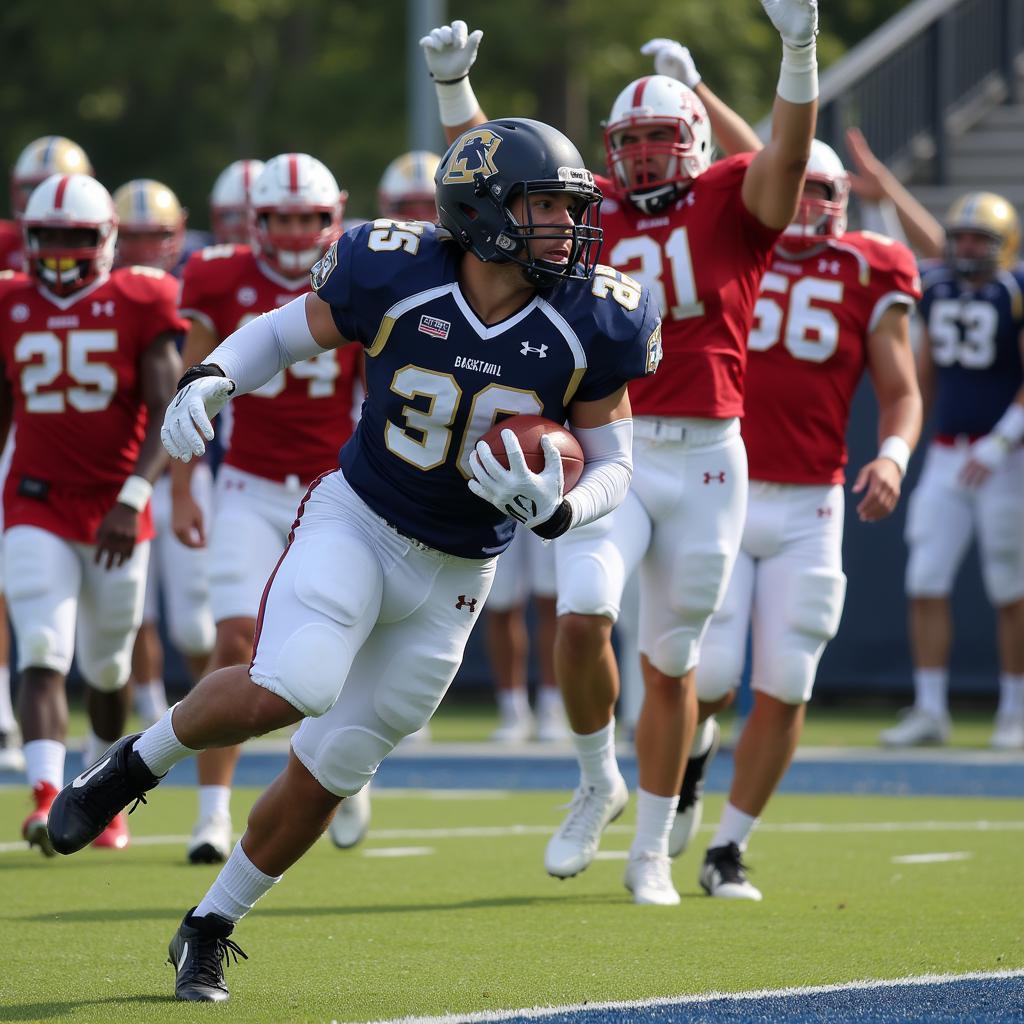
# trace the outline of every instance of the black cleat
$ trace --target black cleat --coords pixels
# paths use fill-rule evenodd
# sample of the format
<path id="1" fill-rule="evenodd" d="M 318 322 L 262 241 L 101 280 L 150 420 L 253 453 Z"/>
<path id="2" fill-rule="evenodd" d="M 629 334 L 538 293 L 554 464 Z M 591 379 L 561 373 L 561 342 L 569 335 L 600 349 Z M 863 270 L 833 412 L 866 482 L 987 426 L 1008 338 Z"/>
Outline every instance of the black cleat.
<path id="1" fill-rule="evenodd" d="M 240 947 L 228 938 L 235 925 L 216 914 L 193 918 L 194 906 L 185 916 L 168 947 L 168 962 L 176 969 L 175 998 L 179 1000 L 217 1002 L 229 1000 L 230 994 L 223 975 L 230 955 L 236 963 L 238 958 L 249 959 Z"/>
<path id="2" fill-rule="evenodd" d="M 726 899 L 739 900 L 762 901 L 762 894 L 747 878 L 748 867 L 742 861 L 740 849 L 736 843 L 729 843 L 723 846 L 708 849 L 699 876 L 700 885 L 709 896 Z"/>
<path id="3" fill-rule="evenodd" d="M 669 855 L 674 858 L 684 852 L 699 829 L 702 819 L 704 779 L 709 765 L 720 747 L 721 733 L 717 720 L 714 720 L 712 742 L 708 750 L 702 755 L 688 759 L 681 787 L 679 800 L 669 839 Z"/>
<path id="4" fill-rule="evenodd" d="M 103 832 L 117 814 L 134 801 L 133 809 L 139 802 L 146 803 L 144 793 L 156 786 L 159 781 L 133 749 L 133 743 L 142 734 L 134 734 L 117 740 L 97 761 L 57 794 L 50 809 L 47 824 L 50 840 L 54 849 L 61 854 L 72 854 L 87 846 Z"/>

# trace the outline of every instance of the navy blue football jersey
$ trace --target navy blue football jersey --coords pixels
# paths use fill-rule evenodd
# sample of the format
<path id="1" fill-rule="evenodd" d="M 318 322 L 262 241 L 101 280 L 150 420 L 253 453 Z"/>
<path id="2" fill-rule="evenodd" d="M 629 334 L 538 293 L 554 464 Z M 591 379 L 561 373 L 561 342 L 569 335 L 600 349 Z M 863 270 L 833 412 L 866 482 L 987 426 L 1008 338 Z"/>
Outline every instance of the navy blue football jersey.
<path id="1" fill-rule="evenodd" d="M 1022 385 L 1021 333 L 1024 328 L 1024 266 L 999 271 L 990 281 L 975 290 L 945 266 L 925 271 L 922 282 L 923 294 L 919 307 L 927 332 L 936 373 L 934 412 L 936 432 L 948 435 L 982 435 L 990 432 Z"/>
<path id="2" fill-rule="evenodd" d="M 371 508 L 400 532 L 442 551 L 477 559 L 499 554 L 511 540 L 516 523 L 468 490 L 469 456 L 480 437 L 497 421 L 512 415 L 535 414 L 563 423 L 573 400 L 590 401 L 607 397 L 632 379 L 654 371 L 660 358 L 660 319 L 646 289 L 611 268 L 599 268 L 593 280 L 571 280 L 536 295 L 514 315 L 492 326 L 482 323 L 460 290 L 457 276 L 463 252 L 435 225 L 378 220 L 347 231 L 312 270 L 312 288 L 329 304 L 341 335 L 365 346 L 367 394 L 358 428 L 341 452 L 340 464 L 347 481 Z"/>

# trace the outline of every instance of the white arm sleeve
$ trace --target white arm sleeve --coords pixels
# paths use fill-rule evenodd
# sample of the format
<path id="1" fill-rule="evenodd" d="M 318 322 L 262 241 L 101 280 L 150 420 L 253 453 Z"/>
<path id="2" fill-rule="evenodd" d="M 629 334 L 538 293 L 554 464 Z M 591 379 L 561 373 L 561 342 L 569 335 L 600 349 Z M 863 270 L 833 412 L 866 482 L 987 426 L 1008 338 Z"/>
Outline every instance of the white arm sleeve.
<path id="1" fill-rule="evenodd" d="M 236 385 L 235 395 L 248 393 L 262 386 L 281 370 L 297 362 L 311 358 L 325 351 L 314 339 L 308 325 L 305 310 L 305 296 L 300 296 L 282 307 L 263 314 L 250 321 L 226 338 L 204 361 L 219 366 Z"/>
<path id="2" fill-rule="evenodd" d="M 571 528 L 586 525 L 606 515 L 619 505 L 628 491 L 632 473 L 632 460 L 631 456 L 633 428 L 631 419 L 622 419 L 594 428 L 573 428 L 573 432 L 583 449 L 585 463 L 582 475 L 574 488 L 564 496 L 572 511 Z"/>

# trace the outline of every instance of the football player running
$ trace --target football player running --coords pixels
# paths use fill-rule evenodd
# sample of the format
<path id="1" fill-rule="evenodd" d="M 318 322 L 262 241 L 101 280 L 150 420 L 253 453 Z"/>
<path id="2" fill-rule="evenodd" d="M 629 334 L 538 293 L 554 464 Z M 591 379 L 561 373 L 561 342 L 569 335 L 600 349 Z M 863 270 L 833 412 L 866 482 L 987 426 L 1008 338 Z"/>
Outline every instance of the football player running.
<path id="1" fill-rule="evenodd" d="M 817 0 L 761 0 L 782 39 L 783 53 L 770 142 L 755 155 L 742 154 L 712 165 L 709 117 L 702 95 L 715 102 L 709 90 L 658 73 L 627 85 L 613 105 L 605 133 L 610 179 L 598 179 L 609 197 L 601 210 L 608 263 L 649 285 L 664 315 L 664 366 L 656 377 L 630 385 L 635 421 L 635 473 L 630 493 L 615 513 L 559 543 L 557 553 L 559 626 L 556 644 L 556 667 L 582 776 L 567 817 L 547 846 L 544 866 L 553 877 L 571 877 L 588 867 L 597 850 L 601 832 L 625 807 L 628 793 L 614 756 L 614 710 L 619 680 L 610 638 L 626 578 L 640 565 L 640 646 L 645 695 L 635 734 L 639 766 L 637 826 L 623 882 L 639 904 L 678 904 L 666 851 L 686 759 L 698 721 L 694 676 L 706 623 L 721 601 L 739 547 L 747 496 L 747 465 L 740 433 L 746 341 L 759 283 L 776 240 L 795 215 L 817 115 Z M 437 29 L 420 41 L 438 93 L 441 118 L 450 134 L 484 118 L 467 78 L 482 36 L 460 21 Z M 723 130 L 749 134 L 744 123 L 722 118 Z"/>
<path id="2" fill-rule="evenodd" d="M 45 136 L 28 144 L 18 156 L 10 175 L 10 207 L 14 220 L 0 220 L 0 271 L 6 269 L 23 271 L 23 232 L 18 219 L 24 210 L 30 194 L 37 185 L 55 172 L 92 174 L 92 168 L 84 151 L 74 142 L 59 136 Z M 11 697 L 9 660 L 10 644 L 7 608 L 3 590 L 2 565 L 0 565 L 0 770 L 19 771 L 24 768 L 24 758 L 19 744 Z M 13 437 L 9 436 L 0 458 L 0 485 L 5 478 L 11 456 Z"/>
<path id="3" fill-rule="evenodd" d="M 155 535 L 151 546 L 142 623 L 137 634 L 132 659 L 132 687 L 134 708 L 146 726 L 158 720 L 168 707 L 163 677 L 164 657 L 158 626 L 161 590 L 163 594 L 167 628 L 171 641 L 185 657 L 192 679 L 198 679 L 208 660 L 214 637 L 214 625 L 209 604 L 206 552 L 188 548 L 177 539 L 172 528 L 172 505 L 169 473 L 163 473 L 153 486 L 152 509 Z M 115 254 L 115 266 L 146 266 L 173 272 L 180 266 L 185 247 L 186 213 L 171 188 L 152 179 L 134 179 L 114 190 L 113 199 L 118 218 L 118 241 Z M 212 475 L 205 464 L 191 478 L 196 499 L 209 507 L 212 489 Z"/>
<path id="4" fill-rule="evenodd" d="M 862 495 L 856 511 L 863 522 L 877 522 L 892 513 L 900 496 L 902 477 L 921 428 L 921 405 L 909 336 L 909 314 L 921 292 L 914 255 L 903 245 L 873 233 L 845 231 L 850 179 L 833 149 L 815 139 L 798 214 L 777 243 L 763 280 L 750 335 L 743 430 L 750 470 L 750 492 L 741 548 L 721 607 L 714 615 L 704 641 L 696 679 L 702 725 L 685 774 L 669 849 L 674 857 L 687 847 L 700 823 L 703 774 L 717 744 L 717 725 L 708 716 L 732 703 L 744 665 L 748 631 L 753 627 L 752 707 L 734 752 L 734 775 L 725 809 L 703 860 L 699 883 L 710 896 L 760 901 L 762 893 L 748 881 L 742 858 L 750 834 L 789 765 L 797 745 L 821 654 L 839 626 L 846 586 L 841 557 L 844 508 L 845 437 L 852 397 L 866 369 L 878 399 L 879 454 L 858 471 L 852 492 Z"/>
<path id="5" fill-rule="evenodd" d="M 169 948 L 179 999 L 226 1000 L 222 963 L 234 925 L 323 832 L 340 799 L 363 788 L 394 745 L 428 721 L 455 674 L 493 577 L 495 561 L 518 525 L 551 538 L 603 516 L 626 495 L 631 469 L 631 423 L 626 381 L 655 370 L 659 354 L 659 316 L 648 292 L 625 275 L 595 265 L 601 234 L 593 221 L 600 194 L 574 146 L 559 131 L 535 121 L 507 118 L 469 131 L 451 146 L 437 175 L 440 229 L 424 223 L 376 222 L 348 231 L 314 268 L 312 294 L 249 322 L 186 374 L 165 419 L 164 443 L 180 459 L 201 455 L 213 433 L 210 419 L 231 396 L 248 394 L 289 364 L 353 342 L 366 347 L 368 395 L 356 433 L 341 451 L 340 469 L 325 473 L 306 490 L 288 546 L 267 585 L 252 663 L 214 672 L 147 733 L 121 741 L 56 799 L 49 823 L 55 847 L 66 854 L 82 848 L 122 806 L 144 795 L 178 761 L 211 744 L 228 744 L 300 721 L 286 768 L 255 805 L 245 834 L 202 902 L 186 914 Z M 530 472 L 511 430 L 503 436 L 511 467 L 505 470 L 480 439 L 502 413 L 532 413 L 572 423 L 587 460 L 580 482 L 564 496 L 561 458 L 548 440 L 542 472 Z M 547 344 L 544 361 L 525 350 Z"/>
<path id="6" fill-rule="evenodd" d="M 1024 373 L 1021 368 L 1024 333 L 1024 268 L 1018 262 L 1020 231 L 1016 211 L 1001 195 L 975 191 L 956 200 L 946 220 L 946 260 L 924 273 L 921 312 L 927 342 L 919 352 L 918 369 L 926 404 L 933 406 L 936 432 L 929 447 L 922 474 L 909 501 L 905 537 L 909 550 L 905 584 L 910 603 L 910 634 L 914 665 L 915 702 L 898 724 L 880 734 L 887 747 L 947 743 L 951 726 L 947 699 L 948 665 L 952 635 L 949 594 L 973 535 L 977 534 L 985 590 L 997 613 L 1000 665 L 1000 695 L 990 746 L 1008 750 L 1024 748 L 1024 447 Z"/>
<path id="7" fill-rule="evenodd" d="M 210 597 L 217 634 L 207 673 L 250 661 L 264 586 L 284 548 L 295 517 L 295 505 L 312 480 L 337 463 L 337 451 L 352 432 L 353 394 L 360 350 L 353 346 L 343 350 L 329 350 L 277 372 L 269 381 L 234 403 L 229 445 L 217 478 L 209 548 Z M 250 246 L 219 245 L 196 252 L 185 267 L 181 300 L 182 314 L 191 322 L 183 354 L 188 365 L 203 363 L 219 342 L 250 321 L 309 292 L 309 269 L 338 236 L 345 197 L 328 168 L 308 154 L 288 153 L 271 159 L 251 187 Z M 223 862 L 231 848 L 230 789 L 240 747 L 226 746 L 199 754 L 199 814 L 186 853 L 193 863 Z M 178 540 L 192 547 L 205 546 L 208 516 L 195 498 L 191 480 L 196 462 L 172 466 L 173 520 Z"/>
<path id="8" fill-rule="evenodd" d="M 29 275 L 7 271 L 0 275 L 0 356 L 4 369 L 0 416 L 5 434 L 12 417 L 17 441 L 4 489 L 4 560 L 9 576 L 8 600 L 18 649 L 19 709 L 27 773 L 35 808 L 21 826 L 25 839 L 48 855 L 54 854 L 47 830 L 48 808 L 63 783 L 67 714 L 64 684 L 74 653 L 85 684 L 85 702 L 91 729 L 84 758 L 88 764 L 123 733 L 132 644 L 141 619 L 152 525 L 149 501 L 153 483 L 167 459 L 160 445 L 160 423 L 181 365 L 173 341 L 185 326 L 176 313 L 177 283 L 158 269 L 134 268 L 111 271 L 118 225 L 110 195 L 97 180 L 82 174 L 54 174 L 33 191 L 22 218 Z M 119 814 L 96 839 L 99 845 L 121 848 L 128 844 L 127 827 Z"/>

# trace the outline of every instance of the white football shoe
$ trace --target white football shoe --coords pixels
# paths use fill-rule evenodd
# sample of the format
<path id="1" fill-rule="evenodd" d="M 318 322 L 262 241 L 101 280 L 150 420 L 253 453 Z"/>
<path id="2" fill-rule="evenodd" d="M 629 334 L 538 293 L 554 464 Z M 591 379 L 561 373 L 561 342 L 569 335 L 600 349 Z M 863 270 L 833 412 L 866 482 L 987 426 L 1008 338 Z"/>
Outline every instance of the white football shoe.
<path id="1" fill-rule="evenodd" d="M 607 794 L 598 792 L 591 786 L 578 788 L 568 807 L 570 812 L 548 843 L 545 852 L 545 868 L 550 875 L 561 878 L 572 877 L 584 870 L 592 861 L 597 851 L 601 834 L 605 827 L 621 815 L 628 801 L 628 791 L 624 779 L 619 774 L 611 791 Z"/>
<path id="2" fill-rule="evenodd" d="M 193 830 L 187 849 L 187 857 L 190 863 L 203 864 L 222 863 L 227 859 L 232 846 L 231 823 L 230 815 L 214 814 L 200 819 Z"/>
<path id="3" fill-rule="evenodd" d="M 914 706 L 903 711 L 901 721 L 895 726 L 885 730 L 878 736 L 881 744 L 888 747 L 906 747 L 928 745 L 946 745 L 949 741 L 951 730 L 951 720 L 948 714 L 939 716 Z"/>
<path id="4" fill-rule="evenodd" d="M 499 725 L 491 734 L 490 741 L 497 743 L 517 743 L 529 741 L 533 733 L 534 723 L 533 717 L 528 711 L 524 714 L 502 715 Z"/>
<path id="5" fill-rule="evenodd" d="M 367 835 L 371 816 L 370 785 L 366 784 L 358 793 L 343 799 L 329 826 L 329 836 L 334 845 L 340 849 L 347 849 L 355 846 Z"/>
<path id="6" fill-rule="evenodd" d="M 569 740 L 571 736 L 561 696 L 557 691 L 553 695 L 546 694 L 542 688 L 537 700 L 536 721 L 537 739 L 541 742 L 560 742 Z"/>
<path id="7" fill-rule="evenodd" d="M 671 876 L 671 863 L 668 857 L 662 854 L 647 852 L 629 856 L 623 880 L 626 889 L 633 894 L 633 901 L 638 904 L 672 906 L 680 904 L 680 896 L 674 886 Z"/>
<path id="8" fill-rule="evenodd" d="M 7 732 L 0 731 L 0 771 L 15 772 L 22 772 L 26 769 L 24 756 L 17 733 L 13 731 Z"/>
<path id="9" fill-rule="evenodd" d="M 1024 749 L 1024 713 L 1013 714 L 1001 713 L 996 716 L 993 732 L 990 741 L 991 748 L 998 750 L 1017 750 Z"/>

